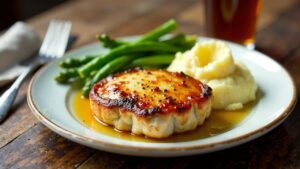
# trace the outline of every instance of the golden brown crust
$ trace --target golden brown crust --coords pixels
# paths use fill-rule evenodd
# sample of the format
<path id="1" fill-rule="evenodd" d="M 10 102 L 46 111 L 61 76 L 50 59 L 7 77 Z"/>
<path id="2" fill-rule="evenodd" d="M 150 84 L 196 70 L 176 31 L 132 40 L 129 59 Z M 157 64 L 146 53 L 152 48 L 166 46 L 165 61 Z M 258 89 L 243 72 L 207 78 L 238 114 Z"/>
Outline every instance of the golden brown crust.
<path id="1" fill-rule="evenodd" d="M 188 111 L 194 103 L 200 106 L 211 96 L 211 88 L 204 84 L 182 73 L 173 73 L 162 70 L 131 69 L 125 72 L 119 73 L 102 80 L 94 86 L 90 93 L 90 100 L 99 105 L 109 108 L 119 108 L 124 110 L 133 112 L 139 116 L 147 116 L 158 113 L 165 114 L 172 112 L 180 113 Z"/>

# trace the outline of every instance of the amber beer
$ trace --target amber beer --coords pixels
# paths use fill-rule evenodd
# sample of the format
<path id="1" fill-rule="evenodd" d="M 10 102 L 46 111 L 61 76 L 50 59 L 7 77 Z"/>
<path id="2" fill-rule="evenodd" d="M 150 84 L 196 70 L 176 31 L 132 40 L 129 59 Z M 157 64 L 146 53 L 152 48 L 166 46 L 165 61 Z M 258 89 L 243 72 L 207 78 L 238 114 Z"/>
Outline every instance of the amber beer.
<path id="1" fill-rule="evenodd" d="M 256 26 L 257 19 L 260 12 L 261 4 L 261 0 L 205 0 L 206 29 L 206 30 L 208 36 L 231 41 L 251 46 L 253 46 L 255 40 Z"/>

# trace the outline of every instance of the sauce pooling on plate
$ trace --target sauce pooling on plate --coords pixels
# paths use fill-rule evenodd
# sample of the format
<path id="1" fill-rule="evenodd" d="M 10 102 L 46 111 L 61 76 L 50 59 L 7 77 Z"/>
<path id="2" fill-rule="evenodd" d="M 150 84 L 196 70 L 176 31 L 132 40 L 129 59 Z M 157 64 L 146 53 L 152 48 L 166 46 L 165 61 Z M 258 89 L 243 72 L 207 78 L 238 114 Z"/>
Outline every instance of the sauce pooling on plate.
<path id="1" fill-rule="evenodd" d="M 233 111 L 213 110 L 209 118 L 205 121 L 203 125 L 200 126 L 194 130 L 186 133 L 176 134 L 168 138 L 162 139 L 157 139 L 147 138 L 143 136 L 137 135 L 132 135 L 131 133 L 118 131 L 113 128 L 113 127 L 102 124 L 93 117 L 92 114 L 89 103 L 89 100 L 81 97 L 81 92 L 76 90 L 72 103 L 73 108 L 75 117 L 84 125 L 92 130 L 96 131 L 102 134 L 113 137 L 125 140 L 144 142 L 177 142 L 190 141 L 208 137 L 220 134 L 225 132 L 231 129 L 245 119 L 250 112 L 252 108 L 255 103 L 253 102 L 246 104 L 243 109 L 237 111 Z"/>

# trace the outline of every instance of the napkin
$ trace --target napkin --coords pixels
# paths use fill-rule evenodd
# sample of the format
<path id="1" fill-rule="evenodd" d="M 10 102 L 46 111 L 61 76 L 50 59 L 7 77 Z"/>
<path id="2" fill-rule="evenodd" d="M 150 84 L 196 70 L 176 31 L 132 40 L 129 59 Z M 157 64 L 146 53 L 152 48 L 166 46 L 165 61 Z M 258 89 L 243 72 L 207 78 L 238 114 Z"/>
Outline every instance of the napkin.
<path id="1" fill-rule="evenodd" d="M 17 64 L 21 61 L 33 55 L 37 51 L 41 44 L 41 41 L 36 31 L 32 27 L 27 24 L 23 22 L 17 22 L 9 28 L 0 38 L 0 86 L 5 84 L 10 81 L 16 78 L 21 72 L 25 70 L 26 67 Z"/>

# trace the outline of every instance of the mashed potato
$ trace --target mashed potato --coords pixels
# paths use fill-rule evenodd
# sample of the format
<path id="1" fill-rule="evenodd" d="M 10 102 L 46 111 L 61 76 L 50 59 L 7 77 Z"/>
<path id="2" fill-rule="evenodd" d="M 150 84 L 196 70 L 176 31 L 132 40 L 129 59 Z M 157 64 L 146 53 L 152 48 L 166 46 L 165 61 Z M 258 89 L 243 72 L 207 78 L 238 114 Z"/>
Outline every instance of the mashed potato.
<path id="1" fill-rule="evenodd" d="M 211 41 L 203 43 L 196 43 L 194 47 L 189 51 L 184 52 L 186 53 L 177 53 L 175 58 L 167 70 L 172 71 L 181 71 L 199 80 L 209 80 L 213 79 L 226 77 L 234 71 L 235 67 L 234 61 L 231 55 L 231 51 L 224 43 L 216 41 Z"/>
<path id="2" fill-rule="evenodd" d="M 213 109 L 220 109 L 235 110 L 243 108 L 243 104 L 244 104 L 255 99 L 256 96 L 257 86 L 249 70 L 241 63 L 235 63 L 232 56 L 230 48 L 224 43 L 219 41 L 210 41 L 202 43 L 197 43 L 191 50 L 184 53 L 177 53 L 175 58 L 167 70 L 174 72 L 183 72 L 203 82 L 208 84 L 213 90 L 213 95 L 214 99 L 213 104 Z"/>

